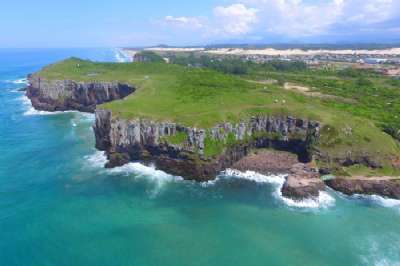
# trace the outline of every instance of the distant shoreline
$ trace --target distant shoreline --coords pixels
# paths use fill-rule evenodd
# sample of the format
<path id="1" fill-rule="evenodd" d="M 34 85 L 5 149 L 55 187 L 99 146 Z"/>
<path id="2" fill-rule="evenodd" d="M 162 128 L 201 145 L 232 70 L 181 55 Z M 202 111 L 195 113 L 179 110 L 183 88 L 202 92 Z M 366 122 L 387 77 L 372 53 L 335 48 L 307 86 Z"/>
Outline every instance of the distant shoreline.
<path id="1" fill-rule="evenodd" d="M 400 47 L 398 48 L 375 49 L 371 50 L 365 49 L 337 49 L 333 50 L 327 49 L 302 49 L 298 48 L 292 49 L 283 49 L 267 48 L 257 49 L 235 48 L 213 48 L 211 49 L 202 47 L 192 48 L 156 47 L 154 48 L 144 48 L 144 50 L 159 52 L 199 52 L 216 55 L 237 55 L 241 56 L 252 55 L 279 56 L 304 56 L 327 55 L 368 55 L 372 56 L 376 55 L 381 56 L 385 55 L 400 56 Z M 124 50 L 130 53 L 136 53 L 137 49 L 125 48 Z"/>

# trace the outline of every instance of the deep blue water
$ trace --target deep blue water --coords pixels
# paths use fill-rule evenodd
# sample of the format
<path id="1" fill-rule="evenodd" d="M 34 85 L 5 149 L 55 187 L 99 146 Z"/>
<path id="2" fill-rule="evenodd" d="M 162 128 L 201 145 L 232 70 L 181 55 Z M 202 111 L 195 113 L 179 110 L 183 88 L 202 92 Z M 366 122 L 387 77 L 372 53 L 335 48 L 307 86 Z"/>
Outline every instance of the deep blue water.
<path id="1" fill-rule="evenodd" d="M 103 170 L 104 156 L 95 150 L 92 129 L 93 115 L 77 113 L 49 114 L 34 111 L 18 89 L 24 86 L 21 79 L 44 66 L 67 57 L 74 56 L 102 61 L 118 61 L 123 56 L 114 49 L 43 49 L 27 50 L 0 49 L 0 266 L 25 265 L 84 266 L 97 265 L 304 265 L 400 265 L 400 202 L 373 197 L 363 198 L 345 197 L 331 191 L 321 197 L 320 202 L 304 202 L 300 204 L 285 201 L 277 193 L 283 177 L 268 177 L 252 174 L 240 177 L 222 176 L 218 182 L 204 184 L 187 182 L 139 164 L 132 164 L 112 170 Z"/>

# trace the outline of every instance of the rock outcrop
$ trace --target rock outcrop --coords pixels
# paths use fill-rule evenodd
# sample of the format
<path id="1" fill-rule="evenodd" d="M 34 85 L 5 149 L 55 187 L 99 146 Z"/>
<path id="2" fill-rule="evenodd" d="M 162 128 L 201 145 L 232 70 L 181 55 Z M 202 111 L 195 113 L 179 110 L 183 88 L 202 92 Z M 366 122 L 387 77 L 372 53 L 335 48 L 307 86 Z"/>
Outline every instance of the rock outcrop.
<path id="1" fill-rule="evenodd" d="M 228 123 L 219 124 L 209 130 L 187 127 L 172 123 L 155 122 L 143 119 L 127 120 L 114 117 L 109 110 L 96 110 L 96 122 L 94 128 L 96 139 L 96 147 L 107 152 L 109 161 L 107 167 L 119 166 L 128 162 L 136 160 L 155 163 L 157 167 L 170 173 L 183 176 L 184 178 L 202 181 L 214 179 L 219 172 L 228 168 L 247 155 L 254 149 L 265 148 L 273 148 L 281 150 L 287 150 L 297 154 L 301 160 L 310 161 L 312 145 L 319 135 L 319 123 L 291 117 L 278 117 L 258 116 L 236 124 Z M 185 138 L 180 144 L 171 144 L 167 139 L 178 134 L 184 134 Z M 208 154 L 210 147 L 216 148 L 223 146 L 220 152 L 212 155 Z"/>
<path id="2" fill-rule="evenodd" d="M 282 196 L 290 198 L 297 200 L 301 200 L 309 198 L 315 198 L 319 196 L 319 192 L 325 190 L 325 183 L 321 180 L 317 170 L 313 168 L 306 164 L 300 164 L 302 163 L 293 165 L 287 178 L 282 188 Z"/>
<path id="3" fill-rule="evenodd" d="M 266 175 L 275 174 L 289 173 L 293 166 L 294 165 L 299 163 L 298 156 L 295 154 L 289 152 L 269 150 L 257 150 L 253 153 L 252 153 L 241 159 L 232 165 L 231 168 L 237 170 L 244 172 L 247 171 L 251 171 Z"/>
<path id="4" fill-rule="evenodd" d="M 337 191 L 339 191 L 347 195 L 361 194 L 372 195 L 379 195 L 390 198 L 400 199 L 400 178 L 388 177 L 339 177 L 334 179 L 326 181 L 325 182 L 328 186 Z"/>
<path id="5" fill-rule="evenodd" d="M 32 75 L 28 77 L 29 84 L 27 88 L 26 94 L 31 101 L 34 108 L 38 110 L 49 111 L 59 111 L 76 110 L 86 112 L 94 112 L 97 104 L 99 104 L 123 98 L 134 92 L 135 88 L 129 85 L 116 82 L 78 82 L 70 80 L 48 80 L 36 75 Z"/>
<path id="6" fill-rule="evenodd" d="M 315 198 L 319 196 L 319 192 L 325 190 L 325 184 L 321 179 L 317 169 L 307 164 L 300 163 L 296 155 L 288 152 L 273 151 L 269 150 L 265 151 L 261 150 L 247 156 L 243 158 L 234 164 L 233 164 L 232 168 L 242 171 L 246 171 L 248 170 L 267 175 L 270 174 L 274 174 L 289 173 L 282 188 L 282 196 L 296 200 L 301 200 L 309 198 Z"/>

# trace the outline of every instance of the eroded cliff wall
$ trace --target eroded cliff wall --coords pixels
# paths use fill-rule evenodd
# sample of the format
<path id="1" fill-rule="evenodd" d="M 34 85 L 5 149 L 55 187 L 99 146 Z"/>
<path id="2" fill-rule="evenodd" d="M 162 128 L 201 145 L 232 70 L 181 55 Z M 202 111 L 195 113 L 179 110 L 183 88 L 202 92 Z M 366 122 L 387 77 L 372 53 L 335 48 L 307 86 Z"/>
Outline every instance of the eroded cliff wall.
<path id="1" fill-rule="evenodd" d="M 293 151 L 305 160 L 310 160 L 312 143 L 319 137 L 319 123 L 291 117 L 279 117 L 257 116 L 236 124 L 230 123 L 224 123 L 207 130 L 182 126 L 174 123 L 156 122 L 143 119 L 127 120 L 114 117 L 109 110 L 96 110 L 96 122 L 94 127 L 97 148 L 107 152 L 109 159 L 108 167 L 118 166 L 133 160 L 150 161 L 156 164 L 158 168 L 162 169 L 174 174 L 181 175 L 189 179 L 204 180 L 213 179 L 221 171 L 227 168 L 245 156 L 254 148 L 273 148 Z M 180 143 L 171 144 L 168 138 L 179 134 L 184 136 Z M 220 153 L 209 155 L 210 146 L 214 146 L 215 149 L 223 147 Z"/>
<path id="2" fill-rule="evenodd" d="M 50 80 L 44 79 L 36 75 L 31 75 L 28 79 L 29 83 L 27 89 L 27 95 L 35 109 L 46 111 L 60 111 L 75 110 L 87 112 L 94 112 L 97 104 L 99 104 L 123 98 L 134 92 L 135 88 L 132 86 L 115 82 L 78 82 L 70 80 Z"/>

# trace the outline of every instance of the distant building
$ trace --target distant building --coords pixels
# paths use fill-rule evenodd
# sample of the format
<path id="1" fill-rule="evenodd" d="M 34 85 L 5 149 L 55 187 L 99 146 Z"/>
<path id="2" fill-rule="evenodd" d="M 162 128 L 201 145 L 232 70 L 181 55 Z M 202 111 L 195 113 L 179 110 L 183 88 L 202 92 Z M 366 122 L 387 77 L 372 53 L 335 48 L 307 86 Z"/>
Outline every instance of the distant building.
<path id="1" fill-rule="evenodd" d="M 381 58 L 367 58 L 363 60 L 365 61 L 364 62 L 367 64 L 379 64 L 386 63 L 387 61 L 387 59 Z"/>
<path id="2" fill-rule="evenodd" d="M 383 74 L 388 76 L 395 77 L 400 77 L 400 68 L 392 68 L 388 69 L 384 69 L 383 71 Z"/>

